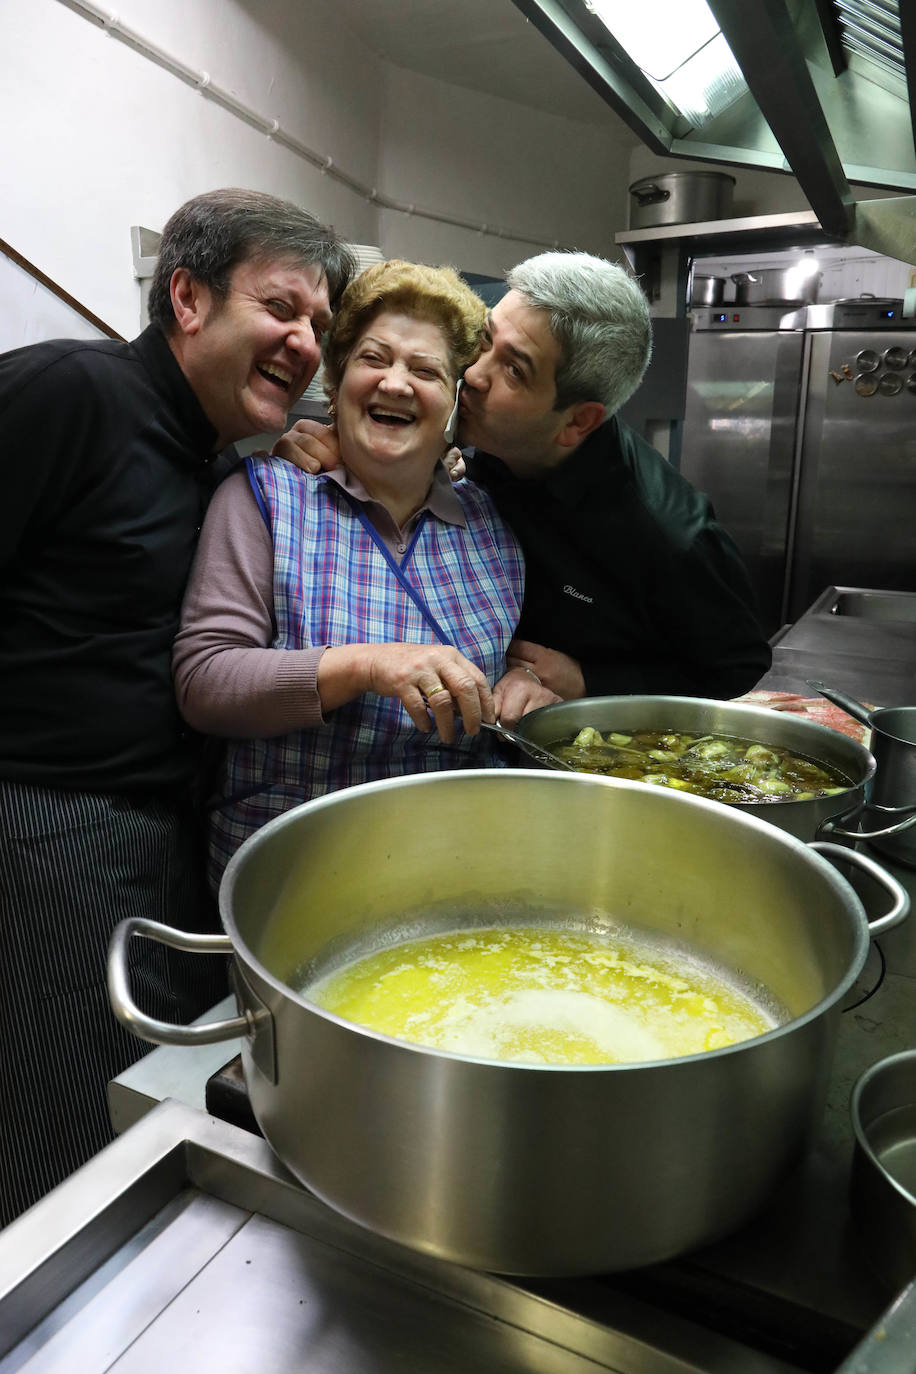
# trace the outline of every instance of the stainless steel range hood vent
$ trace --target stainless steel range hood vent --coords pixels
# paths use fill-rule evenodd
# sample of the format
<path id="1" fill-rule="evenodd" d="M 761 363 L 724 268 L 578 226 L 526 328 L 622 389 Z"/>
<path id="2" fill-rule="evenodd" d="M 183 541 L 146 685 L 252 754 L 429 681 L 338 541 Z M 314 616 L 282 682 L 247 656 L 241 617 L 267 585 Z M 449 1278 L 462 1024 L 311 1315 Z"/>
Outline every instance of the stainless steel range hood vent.
<path id="1" fill-rule="evenodd" d="M 841 45 L 846 53 L 849 65 L 871 79 L 888 82 L 888 87 L 903 98 L 907 97 L 906 71 L 898 0 L 834 0 L 833 20 L 839 33 Z M 878 72 L 871 72 L 867 63 L 878 68 Z M 857 63 L 857 59 L 863 59 L 862 65 Z"/>
<path id="2" fill-rule="evenodd" d="M 916 151 L 912 111 L 916 89 L 916 0 L 819 0 L 709 0 L 702 23 L 696 25 L 694 52 L 673 65 L 652 51 L 668 30 L 662 0 L 637 9 L 621 0 L 513 0 L 516 5 L 653 151 L 665 156 L 794 173 L 827 235 L 909 261 L 916 261 Z M 705 108 L 679 97 L 679 80 L 688 64 L 715 51 L 734 61 L 738 75 L 722 79 L 721 90 Z M 910 195 L 856 203 L 851 182 Z M 641 44 L 618 37 L 635 8 L 650 42 Z M 679 0 L 672 13 L 687 9 L 687 0 Z"/>

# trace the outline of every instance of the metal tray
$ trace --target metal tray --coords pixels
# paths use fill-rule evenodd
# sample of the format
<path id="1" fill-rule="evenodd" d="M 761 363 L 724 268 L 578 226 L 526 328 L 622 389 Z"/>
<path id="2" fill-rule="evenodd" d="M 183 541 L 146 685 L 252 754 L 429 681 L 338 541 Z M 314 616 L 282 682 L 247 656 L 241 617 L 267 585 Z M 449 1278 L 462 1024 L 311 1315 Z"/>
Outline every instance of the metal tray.
<path id="1" fill-rule="evenodd" d="M 149 1374 L 167 1369 L 217 1374 L 307 1370 L 312 1374 L 469 1374 L 595 1374 L 599 1369 L 636 1374 L 678 1374 L 701 1370 L 741 1370 L 743 1374 L 775 1374 L 795 1368 L 621 1295 L 610 1312 L 604 1298 L 600 1322 L 587 1313 L 594 1296 L 587 1283 L 526 1286 L 414 1253 L 363 1230 L 331 1211 L 294 1181 L 264 1141 L 190 1107 L 166 1100 L 0 1235 L 0 1373 Z"/>

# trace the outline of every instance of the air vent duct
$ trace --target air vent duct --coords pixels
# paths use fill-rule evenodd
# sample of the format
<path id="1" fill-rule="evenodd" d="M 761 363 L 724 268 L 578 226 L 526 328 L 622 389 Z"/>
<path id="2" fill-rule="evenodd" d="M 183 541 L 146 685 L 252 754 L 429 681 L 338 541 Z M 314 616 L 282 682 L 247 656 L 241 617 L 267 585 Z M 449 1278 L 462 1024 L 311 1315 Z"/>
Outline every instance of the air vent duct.
<path id="1" fill-rule="evenodd" d="M 891 76 L 898 85 L 902 94 L 906 95 L 906 71 L 898 0 L 834 0 L 835 21 L 839 32 L 841 45 L 851 59 L 861 58 L 876 65 L 884 76 Z M 866 74 L 865 68 L 856 68 Z"/>

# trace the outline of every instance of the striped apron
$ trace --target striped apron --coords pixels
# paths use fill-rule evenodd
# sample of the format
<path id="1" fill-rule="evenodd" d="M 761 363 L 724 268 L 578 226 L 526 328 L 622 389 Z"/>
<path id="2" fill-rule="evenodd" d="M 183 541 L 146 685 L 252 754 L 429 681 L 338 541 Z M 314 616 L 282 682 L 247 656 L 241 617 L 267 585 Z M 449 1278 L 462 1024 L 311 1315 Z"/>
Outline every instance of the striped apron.
<path id="1" fill-rule="evenodd" d="M 455 488 L 468 522 L 462 527 L 422 514 L 400 564 L 393 558 L 358 502 L 326 477 L 307 477 L 288 463 L 247 459 L 252 488 L 272 537 L 274 552 L 273 600 L 277 631 L 272 647 L 283 650 L 330 644 L 407 642 L 453 644 L 494 683 L 505 671 L 505 653 L 518 622 L 523 594 L 524 565 L 518 544 L 483 491 L 465 483 Z M 398 699 L 367 693 L 337 708 L 324 725 L 272 738 L 229 741 L 221 796 L 210 817 L 210 882 L 215 889 L 227 860 L 248 836 L 270 820 L 310 798 L 380 778 L 433 771 L 502 765 L 503 756 L 488 734 L 466 735 L 457 720 L 453 746 L 418 730 Z"/>
<path id="2" fill-rule="evenodd" d="M 5 1225 L 113 1139 L 107 1107 L 107 1082 L 151 1049 L 114 1020 L 106 990 L 106 950 L 115 923 L 127 916 L 146 917 L 197 932 L 219 927 L 203 882 L 201 829 L 186 800 L 81 793 L 0 781 L 0 1221 Z M 132 988 L 140 1006 L 155 1017 L 172 1021 L 192 1020 L 226 993 L 226 960 L 182 954 L 146 940 L 131 942 Z"/>

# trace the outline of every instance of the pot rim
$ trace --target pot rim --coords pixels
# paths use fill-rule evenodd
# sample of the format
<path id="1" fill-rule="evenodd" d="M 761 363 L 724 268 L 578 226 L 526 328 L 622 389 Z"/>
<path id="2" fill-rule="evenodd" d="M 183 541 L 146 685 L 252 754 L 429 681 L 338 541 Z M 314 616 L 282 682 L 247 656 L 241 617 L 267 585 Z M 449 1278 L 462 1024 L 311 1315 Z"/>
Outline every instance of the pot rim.
<path id="1" fill-rule="evenodd" d="M 658 805 L 686 805 L 706 810 L 720 822 L 732 810 L 732 824 L 757 830 L 763 843 L 793 850 L 819 869 L 854 924 L 855 941 L 846 972 L 831 991 L 805 1012 L 760 1035 L 720 1048 L 672 1058 L 617 1064 L 563 1065 L 494 1060 L 405 1041 L 360 1025 L 317 1005 L 266 968 L 239 932 L 232 913 L 232 894 L 239 874 L 250 854 L 287 826 L 294 825 L 304 813 L 314 814 L 346 803 L 349 798 L 413 786 L 435 786 L 447 778 L 453 786 L 470 785 L 485 779 L 499 787 L 500 780 L 532 780 L 539 786 L 596 786 L 645 793 L 645 784 L 634 780 L 533 769 L 497 769 L 426 773 L 374 780 L 309 800 L 271 820 L 246 839 L 227 864 L 219 889 L 220 918 L 238 959 L 240 950 L 259 976 L 283 997 L 290 999 L 329 1022 L 358 1035 L 389 1045 L 392 1049 L 470 1064 L 482 1070 L 601 1074 L 638 1071 L 676 1072 L 679 1067 L 748 1052 L 763 1051 L 772 1043 L 820 1018 L 844 998 L 863 968 L 871 943 L 865 907 L 852 887 L 826 858 L 801 840 L 758 817 L 696 795 L 659 790 Z"/>
<path id="2" fill-rule="evenodd" d="M 865 1124 L 862 1113 L 862 1100 L 874 1081 L 899 1067 L 909 1069 L 916 1080 L 916 1048 L 898 1052 L 877 1061 L 864 1071 L 854 1085 L 850 1103 L 850 1116 L 856 1143 L 872 1165 L 900 1196 L 912 1206 L 916 1208 L 916 1196 L 895 1178 L 882 1162 L 873 1148 L 869 1133 L 871 1123 Z"/>
<path id="3" fill-rule="evenodd" d="M 630 184 L 627 192 L 632 193 L 638 188 L 673 179 L 686 178 L 692 180 L 701 179 L 714 179 L 720 181 L 726 181 L 736 185 L 736 178 L 730 174 L 718 171 L 700 170 L 677 170 L 663 172 L 653 175 L 647 175 Z"/>
<path id="4" fill-rule="evenodd" d="M 901 728 L 897 723 L 898 718 L 908 721 L 916 721 L 916 706 L 879 707 L 870 712 L 870 726 L 873 731 L 896 743 L 916 749 L 916 739 L 909 739 L 895 732 L 895 728 Z"/>

